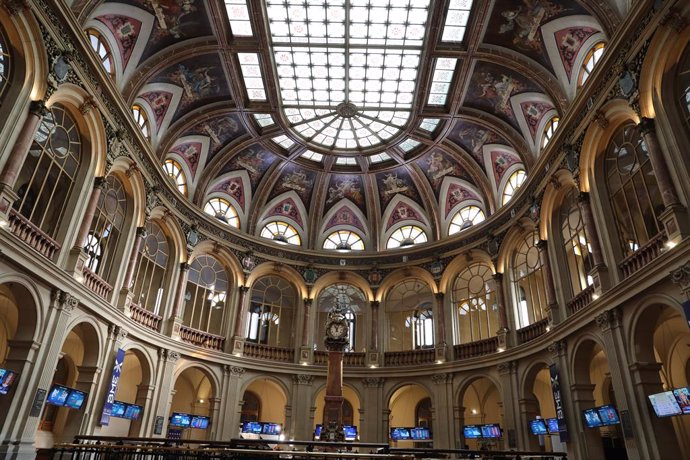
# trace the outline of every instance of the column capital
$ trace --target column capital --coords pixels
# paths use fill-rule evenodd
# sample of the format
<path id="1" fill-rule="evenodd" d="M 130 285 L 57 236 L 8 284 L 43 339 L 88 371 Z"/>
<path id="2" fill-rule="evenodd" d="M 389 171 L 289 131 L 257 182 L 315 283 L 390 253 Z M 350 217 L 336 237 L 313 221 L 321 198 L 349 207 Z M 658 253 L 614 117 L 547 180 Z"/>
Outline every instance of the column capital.
<path id="1" fill-rule="evenodd" d="M 307 385 L 311 386 L 312 385 L 314 380 L 314 376 L 313 375 L 305 374 L 298 374 L 292 376 L 292 380 L 294 384 L 299 385 Z"/>
<path id="2" fill-rule="evenodd" d="M 187 272 L 190 268 L 190 264 L 187 262 L 184 262 L 180 263 L 180 270 L 183 272 Z"/>
<path id="3" fill-rule="evenodd" d="M 655 120 L 651 118 L 642 117 L 639 124 L 640 128 L 640 132 L 643 137 L 649 134 L 656 134 L 655 127 Z"/>
<path id="4" fill-rule="evenodd" d="M 548 241 L 547 240 L 539 239 L 536 244 L 535 246 L 536 246 L 538 250 L 543 251 L 547 250 L 548 245 Z"/>
<path id="5" fill-rule="evenodd" d="M 374 300 L 370 301 L 370 306 L 372 309 L 376 309 L 380 306 L 380 302 L 377 300 Z"/>
<path id="6" fill-rule="evenodd" d="M 41 118 L 45 117 L 49 112 L 49 110 L 46 106 L 44 101 L 40 100 L 36 101 L 31 101 L 29 106 L 29 110 L 30 114 L 37 116 Z"/>
<path id="7" fill-rule="evenodd" d="M 137 227 L 136 232 L 136 236 L 142 238 L 146 238 L 148 235 L 148 231 L 147 231 L 145 226 L 141 226 L 143 227 Z"/>
<path id="8" fill-rule="evenodd" d="M 58 310 L 62 311 L 67 314 L 71 314 L 72 311 L 76 308 L 79 303 L 78 299 L 72 295 L 66 292 L 59 289 L 55 289 L 52 294 L 53 300 Z"/>
<path id="9" fill-rule="evenodd" d="M 685 264 L 670 272 L 671 280 L 674 284 L 678 285 L 683 293 L 687 299 L 690 299 L 690 262 L 686 262 Z"/>
<path id="10" fill-rule="evenodd" d="M 244 368 L 237 366 L 225 366 L 224 369 L 224 373 L 225 373 L 233 377 L 241 377 L 246 372 Z"/>
<path id="11" fill-rule="evenodd" d="M 497 369 L 500 375 L 505 375 L 518 372 L 517 371 L 517 362 L 513 361 L 507 361 L 509 362 L 500 363 L 497 365 Z"/>
<path id="12" fill-rule="evenodd" d="M 453 374 L 451 373 L 436 373 L 438 374 L 433 374 L 431 378 L 432 382 L 437 385 L 441 385 L 451 383 L 453 379 Z"/>
<path id="13" fill-rule="evenodd" d="M 304 298 L 303 300 L 305 308 L 309 308 L 312 306 L 313 302 L 314 299 L 310 298 Z"/>
<path id="14" fill-rule="evenodd" d="M 619 327 L 621 324 L 621 316 L 619 308 L 613 308 L 600 314 L 595 317 L 595 321 L 602 331 L 607 331 Z"/>
<path id="15" fill-rule="evenodd" d="M 102 190 L 105 188 L 106 184 L 106 178 L 102 176 L 101 176 L 94 178 L 94 190 Z"/>
<path id="16" fill-rule="evenodd" d="M 438 292 L 434 294 L 437 301 L 443 301 L 445 294 L 444 292 Z"/>
<path id="17" fill-rule="evenodd" d="M 589 193 L 587 192 L 580 191 L 578 194 L 577 199 L 578 203 L 588 205 L 590 200 Z"/>
<path id="18" fill-rule="evenodd" d="M 363 383 L 365 387 L 374 388 L 380 388 L 384 385 L 385 379 L 380 377 L 368 377 L 363 379 L 362 380 L 362 384 Z"/>
<path id="19" fill-rule="evenodd" d="M 166 361 L 167 361 L 173 364 L 177 362 L 180 358 L 181 356 L 178 351 L 170 350 L 166 350 L 168 349 L 164 350 L 164 354 Z"/>
<path id="20" fill-rule="evenodd" d="M 497 283 L 501 283 L 503 279 L 503 273 L 498 272 L 493 275 L 493 278 Z"/>
<path id="21" fill-rule="evenodd" d="M 238 287 L 240 288 L 239 289 L 240 293 L 245 294 L 250 290 L 250 287 L 243 285 Z"/>
<path id="22" fill-rule="evenodd" d="M 562 356 L 564 357 L 567 350 L 567 344 L 565 340 L 562 340 L 551 343 L 547 348 L 547 349 L 551 354 L 554 360 Z"/>

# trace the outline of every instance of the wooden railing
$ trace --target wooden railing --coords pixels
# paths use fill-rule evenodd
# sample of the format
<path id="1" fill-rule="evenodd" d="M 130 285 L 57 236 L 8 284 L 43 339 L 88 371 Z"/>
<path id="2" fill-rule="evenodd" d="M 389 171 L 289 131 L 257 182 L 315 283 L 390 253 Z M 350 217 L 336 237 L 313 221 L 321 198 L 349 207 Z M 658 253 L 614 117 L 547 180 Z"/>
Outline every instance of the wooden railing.
<path id="1" fill-rule="evenodd" d="M 130 311 L 132 320 L 142 325 L 155 331 L 159 331 L 162 317 L 155 314 L 143 308 L 136 304 L 130 304 Z"/>
<path id="2" fill-rule="evenodd" d="M 225 339 L 224 337 L 195 329 L 185 326 L 181 326 L 179 334 L 182 341 L 198 346 L 209 349 L 222 351 L 224 347 Z"/>
<path id="3" fill-rule="evenodd" d="M 665 232 L 662 231 L 656 235 L 632 254 L 628 256 L 619 263 L 619 266 L 625 279 L 644 267 L 649 263 L 658 257 L 661 253 L 667 238 Z"/>
<path id="4" fill-rule="evenodd" d="M 589 305 L 593 301 L 594 287 L 589 285 L 588 287 L 578 294 L 572 300 L 567 303 L 567 309 L 569 314 L 573 314 L 581 310 Z"/>
<path id="5" fill-rule="evenodd" d="M 397 352 L 384 352 L 384 366 L 398 366 L 415 365 L 430 364 L 434 362 L 435 358 L 435 349 L 431 348 L 432 349 L 413 350 Z"/>
<path id="6" fill-rule="evenodd" d="M 284 362 L 294 362 L 294 349 L 290 348 L 277 347 L 260 344 L 245 342 L 243 352 L 244 356 L 254 358 Z"/>
<path id="7" fill-rule="evenodd" d="M 547 332 L 548 318 L 545 318 L 539 321 L 522 328 L 517 331 L 519 343 L 522 344 L 533 340 Z"/>
<path id="8" fill-rule="evenodd" d="M 100 297 L 106 300 L 109 300 L 113 289 L 108 283 L 99 276 L 93 272 L 87 267 L 84 267 L 83 273 L 84 279 L 84 285 Z"/>
<path id="9" fill-rule="evenodd" d="M 496 353 L 498 346 L 498 337 L 492 337 L 490 338 L 464 344 L 454 345 L 455 360 L 464 359 Z"/>
<path id="10" fill-rule="evenodd" d="M 343 365 L 346 367 L 364 367 L 366 354 L 359 352 L 345 352 L 343 356 Z M 314 351 L 314 365 L 327 365 L 328 361 L 328 351 Z"/>
<path id="11" fill-rule="evenodd" d="M 51 261 L 61 246 L 56 241 L 51 238 L 35 225 L 14 209 L 10 209 L 9 226 L 10 232 Z"/>

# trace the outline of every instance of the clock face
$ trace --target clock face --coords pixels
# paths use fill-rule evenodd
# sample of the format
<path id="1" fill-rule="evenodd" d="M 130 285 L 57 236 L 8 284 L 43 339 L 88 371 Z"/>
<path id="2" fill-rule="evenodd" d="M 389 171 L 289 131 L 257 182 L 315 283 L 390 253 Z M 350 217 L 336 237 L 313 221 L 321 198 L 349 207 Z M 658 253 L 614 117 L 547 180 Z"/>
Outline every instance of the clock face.
<path id="1" fill-rule="evenodd" d="M 339 338 L 344 336 L 346 331 L 345 325 L 341 323 L 334 323 L 329 326 L 328 330 L 329 336 Z"/>

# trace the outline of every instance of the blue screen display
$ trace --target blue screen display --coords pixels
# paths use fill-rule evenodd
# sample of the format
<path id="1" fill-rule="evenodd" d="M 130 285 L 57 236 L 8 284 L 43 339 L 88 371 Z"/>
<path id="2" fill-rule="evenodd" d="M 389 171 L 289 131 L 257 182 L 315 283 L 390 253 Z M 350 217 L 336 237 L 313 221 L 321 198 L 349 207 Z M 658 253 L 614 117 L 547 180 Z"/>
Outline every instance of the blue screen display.
<path id="1" fill-rule="evenodd" d="M 550 434 L 554 434 L 559 433 L 559 428 L 558 419 L 556 418 L 548 418 L 550 419 L 546 419 L 546 423 L 548 432 Z"/>
<path id="2" fill-rule="evenodd" d="M 262 424 L 259 422 L 244 422 L 242 425 L 242 433 L 249 433 L 260 434 L 262 431 Z"/>
<path id="3" fill-rule="evenodd" d="M 180 427 L 185 428 L 190 427 L 191 423 L 191 415 L 184 413 L 176 413 L 174 412 L 170 419 L 170 425 L 176 427 Z"/>
<path id="4" fill-rule="evenodd" d="M 547 433 L 547 428 L 544 420 L 542 419 L 538 419 L 530 421 L 530 429 L 532 434 L 535 435 L 546 435 Z"/>
<path id="5" fill-rule="evenodd" d="M 262 425 L 261 434 L 272 435 L 280 435 L 282 431 L 282 426 L 281 424 L 273 423 L 262 423 Z"/>
<path id="6" fill-rule="evenodd" d="M 5 369 L 0 369 L 0 395 L 4 395 L 8 394 L 11 387 L 13 383 L 16 379 L 17 375 L 14 371 L 12 371 Z"/>
<path id="7" fill-rule="evenodd" d="M 209 417 L 196 415 L 191 418 L 191 428 L 202 429 L 207 429 L 209 425 L 210 419 Z"/>
<path id="8" fill-rule="evenodd" d="M 482 437 L 487 438 L 501 438 L 501 430 L 500 425 L 496 424 L 486 424 L 481 426 Z"/>
<path id="9" fill-rule="evenodd" d="M 603 426 L 603 423 L 600 417 L 599 413 L 596 408 L 591 408 L 593 409 L 588 409 L 583 412 L 584 419 L 587 427 L 592 428 Z"/>
<path id="10" fill-rule="evenodd" d="M 397 441 L 402 440 L 406 440 L 410 439 L 411 435 L 410 431 L 408 428 L 400 427 L 395 427 L 391 429 L 391 433 L 390 436 L 392 440 L 396 440 Z"/>
<path id="11" fill-rule="evenodd" d="M 463 429 L 464 437 L 468 439 L 479 438 L 481 438 L 481 430 L 479 426 L 475 425 L 466 425 Z"/>
<path id="12" fill-rule="evenodd" d="M 113 417 L 118 417 L 122 418 L 124 417 L 127 405 L 125 403 L 118 401 L 114 401 L 111 406 L 111 414 L 109 414 Z"/>
<path id="13" fill-rule="evenodd" d="M 78 390 L 72 389 L 64 404 L 65 406 L 73 409 L 77 409 L 77 410 L 81 408 L 84 402 L 87 394 Z"/>
<path id="14" fill-rule="evenodd" d="M 132 420 L 137 420 L 140 416 L 143 409 L 143 407 L 138 405 L 132 404 L 128 404 L 125 409 L 124 418 Z"/>
<path id="15" fill-rule="evenodd" d="M 431 434 L 429 428 L 419 427 L 410 428 L 410 436 L 412 440 L 419 440 L 417 441 L 426 440 L 431 440 Z"/>
<path id="16" fill-rule="evenodd" d="M 315 440 L 316 439 L 320 438 L 322 429 L 322 425 L 317 423 L 314 433 Z"/>
<path id="17" fill-rule="evenodd" d="M 54 385 L 51 389 L 47 398 L 47 403 L 58 406 L 64 406 L 67 399 L 70 394 L 70 389 L 66 387 L 59 385 Z"/>
<path id="18" fill-rule="evenodd" d="M 348 441 L 352 441 L 356 440 L 357 436 L 357 427 L 355 426 L 345 425 L 344 427 L 343 425 L 345 440 Z"/>
<path id="19" fill-rule="evenodd" d="M 686 387 L 684 388 L 673 389 L 673 393 L 680 407 L 683 414 L 690 414 L 690 388 Z"/>
<path id="20" fill-rule="evenodd" d="M 617 411 L 615 407 L 611 405 L 606 405 L 598 408 L 598 412 L 603 425 L 612 425 L 619 424 L 620 420 Z"/>

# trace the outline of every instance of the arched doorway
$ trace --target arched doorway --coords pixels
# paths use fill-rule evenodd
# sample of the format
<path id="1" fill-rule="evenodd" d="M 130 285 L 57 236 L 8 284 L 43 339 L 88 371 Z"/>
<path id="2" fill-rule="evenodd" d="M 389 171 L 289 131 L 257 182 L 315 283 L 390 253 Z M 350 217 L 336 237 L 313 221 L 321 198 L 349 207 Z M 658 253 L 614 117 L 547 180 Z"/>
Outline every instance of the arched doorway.
<path id="1" fill-rule="evenodd" d="M 358 395 L 350 386 L 343 385 L 343 425 L 356 426 L 359 434 L 361 427 L 359 418 L 361 405 Z M 324 415 L 326 390 L 324 386 L 316 395 L 314 401 L 314 408 L 312 417 L 314 429 L 323 423 Z"/>
<path id="2" fill-rule="evenodd" d="M 390 435 L 390 429 L 398 427 L 426 427 L 433 431 L 432 421 L 433 411 L 431 395 L 427 389 L 421 385 L 411 384 L 407 384 L 397 389 L 391 396 L 388 403 L 389 417 L 388 429 Z M 402 448 L 417 447 L 423 446 L 411 440 L 395 441 L 395 445 Z M 424 445 L 429 445 L 426 441 Z"/>
<path id="3" fill-rule="evenodd" d="M 530 451 L 565 452 L 565 446 L 560 441 L 560 435 L 551 433 L 539 436 L 531 434 L 530 421 L 540 418 L 545 420 L 555 418 L 556 412 L 551 383 L 550 369 L 546 363 L 540 362 L 533 365 L 527 372 L 523 381 L 522 393 L 519 402 L 521 423 L 523 427 L 520 434 L 523 445 Z"/>
<path id="4" fill-rule="evenodd" d="M 206 440 L 212 439 L 211 433 L 218 431 L 214 428 L 220 421 L 212 419 L 216 402 L 216 391 L 214 387 L 214 382 L 206 370 L 198 367 L 188 367 L 181 372 L 176 379 L 174 389 L 171 407 L 171 413 L 178 413 L 194 415 L 211 418 L 207 429 L 168 425 L 168 434 L 172 436 L 179 436 L 183 439 Z"/>
<path id="5" fill-rule="evenodd" d="M 464 426 L 474 425 L 497 424 L 503 426 L 503 404 L 500 391 L 492 380 L 486 377 L 479 377 L 466 384 L 459 395 L 460 407 L 460 428 L 461 446 L 467 446 L 472 449 L 485 448 L 494 451 L 504 445 L 501 438 L 469 438 L 464 436 L 463 430 Z"/>
<path id="6" fill-rule="evenodd" d="M 283 432 L 287 432 L 285 408 L 287 404 L 287 396 L 282 386 L 275 381 L 269 378 L 259 378 L 252 381 L 245 389 L 241 403 L 242 409 L 241 422 L 252 421 L 274 423 L 280 424 L 283 428 Z"/>

